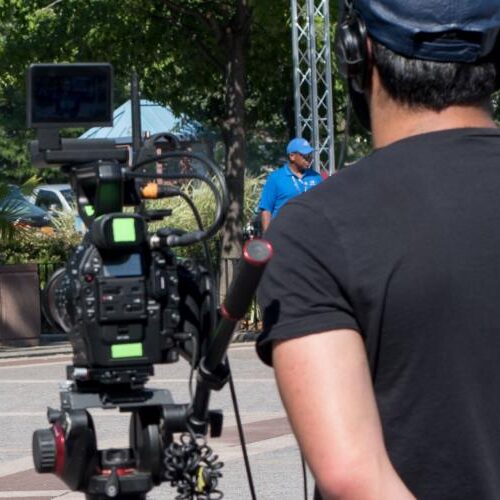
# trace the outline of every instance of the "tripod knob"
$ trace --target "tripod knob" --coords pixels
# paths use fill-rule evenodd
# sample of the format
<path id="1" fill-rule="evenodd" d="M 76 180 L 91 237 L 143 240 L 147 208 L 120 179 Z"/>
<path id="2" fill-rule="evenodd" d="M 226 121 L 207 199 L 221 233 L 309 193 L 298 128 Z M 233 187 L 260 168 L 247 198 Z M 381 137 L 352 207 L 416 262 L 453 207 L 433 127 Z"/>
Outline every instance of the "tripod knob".
<path id="1" fill-rule="evenodd" d="M 44 429 L 42 430 L 36 430 L 33 435 L 32 447 L 33 459 L 36 471 L 39 473 L 49 473 L 55 471 L 56 459 L 56 447 L 55 438 L 52 429 Z"/>

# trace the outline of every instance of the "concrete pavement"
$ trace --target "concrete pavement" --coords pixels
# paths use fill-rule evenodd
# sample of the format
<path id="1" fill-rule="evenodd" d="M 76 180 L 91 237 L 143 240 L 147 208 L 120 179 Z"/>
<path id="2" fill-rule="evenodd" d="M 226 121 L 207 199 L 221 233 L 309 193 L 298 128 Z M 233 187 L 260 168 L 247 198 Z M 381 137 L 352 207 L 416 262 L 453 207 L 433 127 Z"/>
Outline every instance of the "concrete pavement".
<path id="1" fill-rule="evenodd" d="M 70 361 L 70 345 L 65 342 L 33 348 L 0 348 L 0 377 L 3 389 L 0 393 L 0 498 L 44 499 L 57 498 L 68 500 L 85 498 L 81 493 L 69 492 L 65 484 L 53 475 L 39 475 L 34 471 L 31 456 L 31 436 L 35 429 L 48 427 L 45 415 L 47 406 L 59 407 L 58 382 L 64 378 L 65 367 Z M 232 345 L 229 355 L 257 491 L 258 500 L 273 500 L 279 497 L 294 500 L 304 499 L 300 456 L 293 436 L 290 431 L 275 385 L 272 370 L 261 364 L 255 354 L 252 342 Z M 210 444 L 225 463 L 224 476 L 220 484 L 226 499 L 250 499 L 229 390 L 227 386 L 221 391 L 213 395 L 211 407 L 224 409 L 225 423 L 222 437 L 210 440 Z M 127 446 L 128 416 L 112 410 L 91 410 L 96 424 L 99 448 Z M 189 397 L 187 382 L 190 367 L 183 361 L 172 365 L 158 365 L 149 386 L 170 389 L 176 402 L 187 402 Z M 148 499 L 174 499 L 177 493 L 164 483 L 148 495 Z M 309 477 L 309 491 L 313 488 Z"/>

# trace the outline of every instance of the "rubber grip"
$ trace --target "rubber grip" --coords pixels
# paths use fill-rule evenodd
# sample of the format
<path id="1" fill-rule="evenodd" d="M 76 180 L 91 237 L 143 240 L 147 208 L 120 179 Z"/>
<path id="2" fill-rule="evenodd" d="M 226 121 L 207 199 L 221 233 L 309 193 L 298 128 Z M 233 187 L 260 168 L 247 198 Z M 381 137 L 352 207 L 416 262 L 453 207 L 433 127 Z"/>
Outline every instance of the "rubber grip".
<path id="1" fill-rule="evenodd" d="M 242 318 L 246 313 L 256 292 L 257 287 L 267 264 L 272 257 L 273 251 L 271 244 L 267 240 L 255 238 L 246 242 L 243 248 L 243 254 L 238 267 L 237 273 L 232 283 L 224 301 L 221 307 L 221 312 L 222 316 L 231 321 L 236 321 Z"/>

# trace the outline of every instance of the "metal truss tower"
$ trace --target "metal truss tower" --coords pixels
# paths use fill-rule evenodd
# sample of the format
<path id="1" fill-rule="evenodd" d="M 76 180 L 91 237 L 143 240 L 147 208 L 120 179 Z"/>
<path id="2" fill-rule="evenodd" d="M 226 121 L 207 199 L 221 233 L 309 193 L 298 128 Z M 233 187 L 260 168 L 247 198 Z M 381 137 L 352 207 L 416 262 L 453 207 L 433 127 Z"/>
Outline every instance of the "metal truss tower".
<path id="1" fill-rule="evenodd" d="M 293 52 L 295 104 L 295 121 L 296 135 L 308 139 L 315 149 L 314 167 L 318 172 L 332 174 L 335 170 L 334 142 L 333 91 L 332 81 L 329 0 L 291 0 L 292 20 L 292 38 Z"/>

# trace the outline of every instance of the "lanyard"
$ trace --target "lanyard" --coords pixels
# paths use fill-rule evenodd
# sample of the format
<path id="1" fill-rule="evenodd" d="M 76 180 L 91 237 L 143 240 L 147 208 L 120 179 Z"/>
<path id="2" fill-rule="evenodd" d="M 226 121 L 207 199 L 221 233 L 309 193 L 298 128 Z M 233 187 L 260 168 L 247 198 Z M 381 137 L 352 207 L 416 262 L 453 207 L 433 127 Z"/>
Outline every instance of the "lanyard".
<path id="1" fill-rule="evenodd" d="M 299 194 L 303 193 L 307 191 L 307 185 L 302 179 L 298 179 L 295 175 L 292 174 L 292 178 L 294 185 L 295 188 L 298 194 Z"/>

